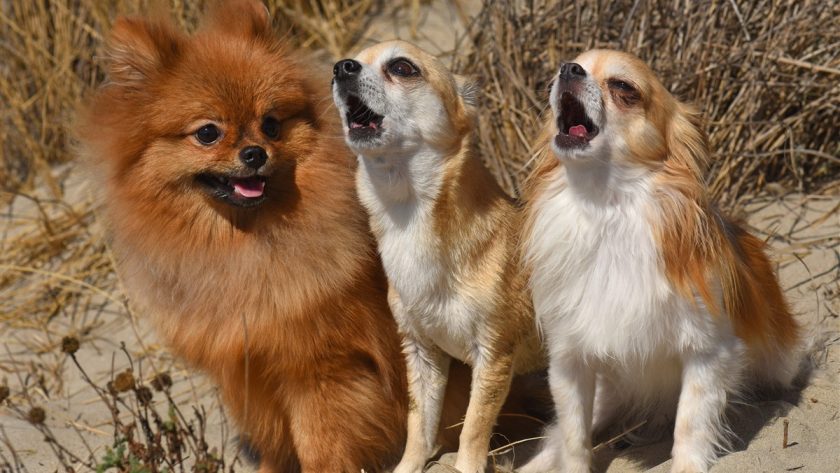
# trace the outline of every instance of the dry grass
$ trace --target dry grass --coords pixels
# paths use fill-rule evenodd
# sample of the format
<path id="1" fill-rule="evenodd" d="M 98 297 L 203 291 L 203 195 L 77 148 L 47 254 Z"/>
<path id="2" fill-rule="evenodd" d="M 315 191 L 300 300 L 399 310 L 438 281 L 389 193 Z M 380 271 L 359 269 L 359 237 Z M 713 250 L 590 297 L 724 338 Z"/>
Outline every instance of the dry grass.
<path id="1" fill-rule="evenodd" d="M 651 62 L 676 94 L 699 105 L 707 114 L 716 162 L 708 177 L 714 193 L 728 204 L 773 182 L 785 189 L 814 190 L 840 181 L 840 153 L 837 126 L 840 121 L 840 3 L 790 0 L 743 2 L 586 1 L 557 3 L 535 0 L 514 2 L 489 2 L 475 20 L 455 63 L 458 70 L 481 79 L 484 88 L 481 145 L 495 174 L 513 193 L 527 172 L 528 148 L 545 101 L 548 82 L 559 62 L 593 45 L 631 50 Z M 28 416 L 34 391 L 44 400 L 62 394 L 67 376 L 79 376 L 60 347 L 63 336 L 76 336 L 85 347 L 106 343 L 119 324 L 133 324 L 134 319 L 114 271 L 107 240 L 97 220 L 95 205 L 80 188 L 80 176 L 74 165 L 68 135 L 74 108 L 82 96 L 103 79 L 98 54 L 105 33 L 117 14 L 148 11 L 148 1 L 53 0 L 30 2 L 0 0 L 0 165 L 0 333 L 4 333 L 0 355 L 0 385 L 11 385 L 12 413 Z M 373 18 L 394 5 L 378 0 L 270 0 L 268 4 L 278 29 L 298 44 L 326 57 L 339 57 L 356 47 Z M 204 0 L 170 1 L 176 18 L 187 30 L 194 26 Z M 132 357 L 150 368 L 147 379 L 156 373 L 157 347 L 147 347 L 140 333 Z M 404 0 L 400 5 L 418 12 L 427 2 Z M 124 409 L 124 414 L 138 412 L 136 403 Z M 182 397 L 175 402 L 190 406 Z M 119 402 L 106 396 L 102 402 Z"/>
<path id="2" fill-rule="evenodd" d="M 489 164 L 512 193 L 529 170 L 527 164 L 539 114 L 545 106 L 549 84 L 560 62 L 596 46 L 631 51 L 652 65 L 672 92 L 704 110 L 716 161 L 707 178 L 713 193 L 725 204 L 733 204 L 738 197 L 758 191 L 771 181 L 791 190 L 813 191 L 840 177 L 840 28 L 840 4 L 836 2 L 789 0 L 729 1 L 698 2 L 666 0 L 642 1 L 636 0 L 563 2 L 534 0 L 515 2 L 489 2 L 474 23 L 470 40 L 475 45 L 471 53 L 456 60 L 456 69 L 481 79 L 486 94 L 481 107 L 481 145 Z"/>
<path id="3" fill-rule="evenodd" d="M 36 179 L 44 181 L 56 198 L 61 195 L 59 184 L 52 176 L 49 166 L 72 159 L 68 146 L 67 126 L 72 122 L 72 113 L 82 94 L 102 79 L 102 71 L 97 56 L 104 35 L 117 14 L 132 14 L 149 10 L 149 1 L 125 0 L 107 3 L 95 0 L 51 0 L 43 2 L 0 2 L 0 53 L 4 58 L 0 71 L 0 148 L 3 154 L 0 163 L 0 188 L 9 191 L 29 187 Z M 382 7 L 382 2 L 374 0 L 269 0 L 268 4 L 278 30 L 303 47 L 325 50 L 334 57 L 347 52 L 360 38 L 368 23 Z M 192 29 L 206 4 L 204 0 L 174 1 L 170 4 L 175 17 L 184 28 Z"/>

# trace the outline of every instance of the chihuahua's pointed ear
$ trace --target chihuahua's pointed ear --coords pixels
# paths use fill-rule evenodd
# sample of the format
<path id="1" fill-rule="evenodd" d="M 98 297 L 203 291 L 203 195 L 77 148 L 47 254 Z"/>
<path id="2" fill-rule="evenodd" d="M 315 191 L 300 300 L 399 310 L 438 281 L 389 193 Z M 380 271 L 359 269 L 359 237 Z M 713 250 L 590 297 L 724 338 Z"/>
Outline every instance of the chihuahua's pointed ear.
<path id="1" fill-rule="evenodd" d="M 455 75 L 455 80 L 459 96 L 460 96 L 466 107 L 470 108 L 474 108 L 478 106 L 478 101 L 480 89 L 476 81 L 469 77 L 459 75 Z"/>
<path id="2" fill-rule="evenodd" d="M 248 36 L 262 36 L 271 33 L 271 17 L 267 6 L 259 0 L 216 0 L 211 5 L 207 14 L 202 21 L 202 30 L 207 29 L 235 34 L 240 34 Z"/>
<path id="3" fill-rule="evenodd" d="M 178 55 L 181 48 L 182 38 L 167 20 L 147 20 L 139 18 L 121 17 L 115 23 L 110 32 L 105 48 L 105 66 L 108 77 L 111 83 L 129 87 L 141 85 L 153 74 Z"/>

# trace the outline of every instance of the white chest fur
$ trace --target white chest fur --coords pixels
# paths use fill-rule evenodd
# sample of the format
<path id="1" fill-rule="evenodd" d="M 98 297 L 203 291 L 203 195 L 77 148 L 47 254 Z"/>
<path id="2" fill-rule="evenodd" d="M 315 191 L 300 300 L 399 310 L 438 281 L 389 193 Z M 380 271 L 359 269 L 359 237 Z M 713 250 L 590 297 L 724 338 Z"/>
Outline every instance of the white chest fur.
<path id="1" fill-rule="evenodd" d="M 638 366 L 660 359 L 670 358 L 690 347 L 698 348 L 712 344 L 720 322 L 712 318 L 699 302 L 686 301 L 673 291 L 662 270 L 660 254 L 651 225 L 655 202 L 650 191 L 650 182 L 642 178 L 634 180 L 613 195 L 591 200 L 587 193 L 600 193 L 604 188 L 575 188 L 564 185 L 565 176 L 561 174 L 561 179 L 552 184 L 535 204 L 535 222 L 526 249 L 529 260 L 533 262 L 532 289 L 536 313 L 541 327 L 550 343 L 549 350 L 555 352 L 573 350 L 592 359 Z"/>
<path id="2" fill-rule="evenodd" d="M 442 170 L 437 156 L 420 153 L 405 161 L 376 162 L 372 160 L 360 159 L 357 181 L 360 199 L 370 214 L 383 264 L 389 282 L 398 294 L 405 310 L 403 314 L 394 313 L 400 328 L 421 340 L 430 340 L 450 355 L 463 361 L 472 362 L 478 345 L 475 340 L 476 326 L 485 315 L 481 302 L 468 299 L 454 290 L 453 274 L 443 263 L 441 242 L 434 232 L 434 205 L 442 185 Z"/>

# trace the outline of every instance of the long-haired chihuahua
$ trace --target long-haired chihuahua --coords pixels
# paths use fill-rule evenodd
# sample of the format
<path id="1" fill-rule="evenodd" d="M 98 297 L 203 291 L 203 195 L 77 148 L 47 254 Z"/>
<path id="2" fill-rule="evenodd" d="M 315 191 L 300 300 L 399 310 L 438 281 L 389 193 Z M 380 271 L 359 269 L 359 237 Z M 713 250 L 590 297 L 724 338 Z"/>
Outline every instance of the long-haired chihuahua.
<path id="1" fill-rule="evenodd" d="M 702 180 L 710 155 L 698 112 L 674 98 L 640 59 L 621 52 L 593 50 L 561 66 L 552 87 L 542 150 L 529 184 L 523 252 L 532 271 L 531 286 L 537 319 L 546 339 L 550 358 L 549 378 L 558 420 L 550 427 L 544 449 L 522 471 L 589 472 L 591 460 L 591 433 L 620 416 L 675 412 L 672 472 L 706 472 L 725 443 L 723 415 L 728 398 L 757 381 L 786 386 L 797 373 L 799 329 L 787 306 L 762 241 L 749 234 L 741 225 L 720 213 L 710 201 Z"/>
<path id="2" fill-rule="evenodd" d="M 543 365 L 542 349 L 537 337 L 526 277 L 520 268 L 516 223 L 521 213 L 513 201 L 502 191 L 473 148 L 474 130 L 473 87 L 452 75 L 437 58 L 405 42 L 385 42 L 362 51 L 357 57 L 336 63 L 333 96 L 342 118 L 349 147 L 359 158 L 357 177 L 358 195 L 367 209 L 389 281 L 389 302 L 403 337 L 408 366 L 410 402 L 406 448 L 396 473 L 420 472 L 435 450 L 435 440 L 452 356 L 473 366 L 471 393 L 455 467 L 462 473 L 484 472 L 492 428 L 509 390 L 513 373 L 530 371 Z"/>

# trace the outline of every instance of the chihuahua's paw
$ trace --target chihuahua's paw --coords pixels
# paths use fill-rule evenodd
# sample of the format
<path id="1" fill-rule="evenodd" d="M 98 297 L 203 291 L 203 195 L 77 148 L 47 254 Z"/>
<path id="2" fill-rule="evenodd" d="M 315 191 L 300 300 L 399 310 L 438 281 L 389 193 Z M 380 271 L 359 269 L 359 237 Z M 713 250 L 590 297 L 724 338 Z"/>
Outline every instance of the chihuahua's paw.
<path id="1" fill-rule="evenodd" d="M 456 470 L 460 473 L 484 473 L 486 465 L 486 458 L 481 461 L 477 461 L 463 460 L 459 457 L 454 466 Z"/>
<path id="2" fill-rule="evenodd" d="M 422 473 L 424 469 L 425 465 L 425 460 L 421 461 L 414 459 L 403 459 L 394 469 L 392 473 Z"/>
<path id="3" fill-rule="evenodd" d="M 692 445 L 687 446 L 682 444 L 682 446 L 675 444 L 672 453 L 672 465 L 670 471 L 672 473 L 706 473 L 715 461 L 716 456 L 711 445 L 700 445 L 699 447 Z"/>
<path id="4" fill-rule="evenodd" d="M 516 472 L 520 473 L 551 473 L 559 470 L 555 464 L 555 453 L 553 449 L 548 447 L 544 447 L 535 457 L 530 460 Z"/>
<path id="5" fill-rule="evenodd" d="M 692 459 L 691 457 L 681 456 L 674 456 L 671 468 L 669 473 L 706 473 L 708 470 L 707 462 L 697 459 Z"/>

